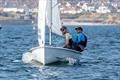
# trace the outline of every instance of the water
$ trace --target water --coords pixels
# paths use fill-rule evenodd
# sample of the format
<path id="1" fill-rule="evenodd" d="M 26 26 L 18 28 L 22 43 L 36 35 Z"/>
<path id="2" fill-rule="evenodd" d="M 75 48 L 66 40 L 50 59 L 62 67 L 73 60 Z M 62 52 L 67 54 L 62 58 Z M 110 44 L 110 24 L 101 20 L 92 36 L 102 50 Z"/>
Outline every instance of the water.
<path id="1" fill-rule="evenodd" d="M 85 32 L 88 37 L 88 43 L 87 50 L 83 52 L 83 54 L 80 58 L 80 62 L 78 65 L 74 65 L 64 64 L 60 63 L 48 66 L 42 66 L 36 67 L 33 65 L 29 64 L 25 64 L 21 61 L 22 55 L 22 54 L 26 52 L 31 48 L 37 46 L 38 46 L 37 38 L 37 34 L 36 31 L 33 31 L 31 26 L 30 25 L 28 26 L 20 25 L 22 26 L 7 25 L 9 26 L 4 26 L 2 30 L 0 30 L 0 80 L 120 80 L 120 34 L 120 27 L 118 26 L 107 26 L 109 27 L 101 26 L 97 26 L 91 27 L 93 26 L 88 26 L 84 27 Z M 54 41 L 56 43 L 59 41 L 59 43 L 62 43 L 62 39 L 60 42 L 60 38 L 55 36 L 53 38 L 58 39 Z M 71 31 L 75 28 L 71 26 L 69 29 Z M 63 45 L 58 45 L 61 46 Z"/>

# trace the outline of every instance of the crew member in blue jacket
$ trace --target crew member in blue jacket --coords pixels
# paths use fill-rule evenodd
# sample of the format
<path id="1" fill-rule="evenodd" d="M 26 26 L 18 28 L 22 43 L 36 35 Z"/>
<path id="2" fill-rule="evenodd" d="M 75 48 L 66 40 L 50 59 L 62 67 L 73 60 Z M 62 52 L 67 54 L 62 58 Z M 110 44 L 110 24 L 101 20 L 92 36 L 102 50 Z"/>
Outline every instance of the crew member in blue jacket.
<path id="1" fill-rule="evenodd" d="M 74 49 L 81 52 L 84 51 L 84 50 L 87 45 L 87 38 L 85 34 L 84 35 L 82 27 L 77 27 L 79 28 L 75 28 L 77 35 L 73 37 L 75 38 L 73 39 L 74 45 Z"/>

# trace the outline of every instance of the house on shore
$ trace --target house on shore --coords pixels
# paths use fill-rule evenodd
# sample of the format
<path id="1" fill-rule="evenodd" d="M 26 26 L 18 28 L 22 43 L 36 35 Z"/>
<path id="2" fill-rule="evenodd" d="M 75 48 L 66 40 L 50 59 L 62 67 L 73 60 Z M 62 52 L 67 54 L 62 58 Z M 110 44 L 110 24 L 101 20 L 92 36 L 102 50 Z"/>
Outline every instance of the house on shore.
<path id="1" fill-rule="evenodd" d="M 3 8 L 3 12 L 19 12 L 23 13 L 24 11 L 24 9 L 22 8 L 16 8 L 12 7 L 10 8 Z"/>
<path id="2" fill-rule="evenodd" d="M 66 14 L 78 14 L 82 12 L 82 9 L 78 8 L 73 8 L 75 7 L 71 8 L 63 8 L 61 12 L 61 13 Z"/>
<path id="3" fill-rule="evenodd" d="M 99 13 L 110 13 L 112 11 L 107 7 L 109 6 L 106 6 L 103 4 L 99 6 L 97 10 L 96 8 L 96 12 Z"/>
<path id="4" fill-rule="evenodd" d="M 96 9 L 94 4 L 88 4 L 88 8 L 87 6 L 88 10 L 88 12 L 96 12 Z"/>
<path id="5" fill-rule="evenodd" d="M 120 13 L 120 6 L 117 6 L 117 12 Z"/>

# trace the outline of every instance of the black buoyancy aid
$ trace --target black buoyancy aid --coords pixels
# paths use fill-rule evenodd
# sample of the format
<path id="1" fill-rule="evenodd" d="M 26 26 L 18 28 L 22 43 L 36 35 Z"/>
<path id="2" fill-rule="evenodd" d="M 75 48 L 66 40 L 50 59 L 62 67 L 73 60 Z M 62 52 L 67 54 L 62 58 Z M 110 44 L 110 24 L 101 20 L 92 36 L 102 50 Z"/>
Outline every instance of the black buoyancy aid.
<path id="1" fill-rule="evenodd" d="M 71 39 L 69 39 L 69 47 L 72 48 L 73 44 L 73 40 Z"/>

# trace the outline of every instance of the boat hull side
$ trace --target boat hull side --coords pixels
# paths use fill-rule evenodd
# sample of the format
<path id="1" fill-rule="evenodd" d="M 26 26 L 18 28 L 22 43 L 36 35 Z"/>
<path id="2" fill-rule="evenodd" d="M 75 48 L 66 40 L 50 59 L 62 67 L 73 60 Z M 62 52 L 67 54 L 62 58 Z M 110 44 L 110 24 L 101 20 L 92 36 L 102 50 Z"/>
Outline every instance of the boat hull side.
<path id="1" fill-rule="evenodd" d="M 80 54 L 80 52 L 69 49 L 54 47 L 50 47 L 52 46 L 48 47 L 50 46 L 46 47 L 37 47 L 30 50 L 28 54 L 27 52 L 28 55 L 32 56 L 32 60 L 35 60 L 43 64 L 44 65 L 52 63 L 59 61 L 61 60 L 59 59 L 72 58 L 79 59 L 80 57 L 81 52 Z"/>

